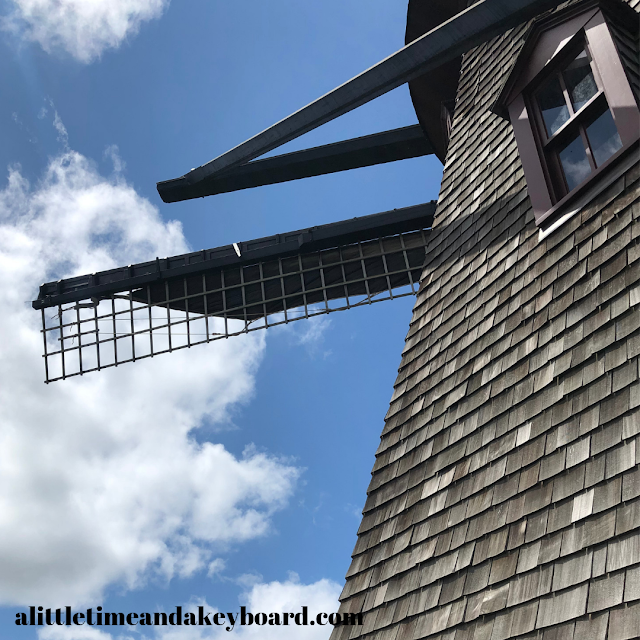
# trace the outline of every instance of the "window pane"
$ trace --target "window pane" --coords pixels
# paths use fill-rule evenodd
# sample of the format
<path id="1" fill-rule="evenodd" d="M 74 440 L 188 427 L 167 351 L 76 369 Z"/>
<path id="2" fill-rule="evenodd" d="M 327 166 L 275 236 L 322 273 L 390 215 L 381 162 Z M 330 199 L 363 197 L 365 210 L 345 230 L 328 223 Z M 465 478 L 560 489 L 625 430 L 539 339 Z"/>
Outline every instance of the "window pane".
<path id="1" fill-rule="evenodd" d="M 570 191 L 580 184 L 590 173 L 591 169 L 582 140 L 579 134 L 574 139 L 559 152 L 559 156 L 569 190 Z"/>
<path id="2" fill-rule="evenodd" d="M 558 77 L 554 76 L 549 80 L 537 94 L 538 101 L 548 133 L 548 135 L 553 135 L 569 118 L 569 111 L 564 98 Z"/>
<path id="3" fill-rule="evenodd" d="M 574 110 L 577 111 L 593 97 L 598 91 L 587 54 L 584 49 L 569 65 L 563 72 L 564 79 L 571 99 Z"/>
<path id="4" fill-rule="evenodd" d="M 610 110 L 607 109 L 604 113 L 595 120 L 586 130 L 593 154 L 596 166 L 600 166 L 619 149 L 623 146 L 611 114 Z"/>

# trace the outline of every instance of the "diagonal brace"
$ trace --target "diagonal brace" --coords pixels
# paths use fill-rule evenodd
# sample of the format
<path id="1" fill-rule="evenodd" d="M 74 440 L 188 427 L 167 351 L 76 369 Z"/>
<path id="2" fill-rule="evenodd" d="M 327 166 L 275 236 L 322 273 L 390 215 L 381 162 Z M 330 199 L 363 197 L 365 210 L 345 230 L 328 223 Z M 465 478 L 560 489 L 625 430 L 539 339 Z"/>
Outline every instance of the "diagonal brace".
<path id="1" fill-rule="evenodd" d="M 299 179 L 432 154 L 433 151 L 419 124 L 397 129 L 256 161 L 235 167 L 219 175 L 212 175 L 193 185 L 184 177 L 158 183 L 158 191 L 164 202 L 174 202 Z"/>

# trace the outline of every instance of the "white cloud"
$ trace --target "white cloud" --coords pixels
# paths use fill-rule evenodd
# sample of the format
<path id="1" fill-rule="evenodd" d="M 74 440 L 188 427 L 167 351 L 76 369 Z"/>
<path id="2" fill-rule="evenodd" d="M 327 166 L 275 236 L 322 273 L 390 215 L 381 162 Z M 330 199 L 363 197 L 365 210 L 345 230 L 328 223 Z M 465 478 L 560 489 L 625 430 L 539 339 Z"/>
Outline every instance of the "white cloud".
<path id="1" fill-rule="evenodd" d="M 87 63 L 99 57 L 107 49 L 116 48 L 127 38 L 137 33 L 142 23 L 160 16 L 169 0 L 13 0 L 13 11 L 4 20 L 4 28 L 23 35 L 26 39 L 38 42 L 46 52 L 65 51 L 80 61 Z"/>
<path id="2" fill-rule="evenodd" d="M 298 626 L 293 622 L 286 626 L 274 626 L 254 624 L 242 626 L 237 621 L 231 633 L 225 630 L 226 625 L 167 627 L 154 627 L 150 635 L 148 629 L 137 627 L 134 635 L 124 629 L 113 635 L 84 627 L 49 627 L 39 631 L 39 640 L 126 640 L 132 636 L 140 640 L 222 640 L 226 638 L 236 638 L 240 640 L 327 640 L 333 628 L 330 624 Z M 307 606 L 308 621 L 315 620 L 317 613 L 329 614 L 337 611 L 339 603 L 340 585 L 325 578 L 311 584 L 301 584 L 296 573 L 292 573 L 285 582 L 256 583 L 240 598 L 247 611 L 253 615 L 260 613 L 285 613 L 302 614 L 302 607 Z M 201 598 L 183 606 L 183 611 L 197 613 L 198 606 L 203 606 L 205 615 L 219 611 Z M 231 614 L 239 618 L 239 606 Z"/>
<path id="3" fill-rule="evenodd" d="M 106 180 L 86 157 L 68 150 L 52 160 L 41 182 L 31 188 L 17 167 L 10 170 L 8 186 L 0 192 L 0 408 L 0 602 L 18 604 L 45 602 L 50 606 L 95 602 L 106 585 L 118 583 L 132 589 L 153 575 L 165 579 L 205 570 L 228 545 L 268 533 L 273 512 L 286 505 L 300 471 L 288 462 L 248 448 L 239 459 L 217 443 L 196 444 L 191 431 L 205 423 L 229 421 L 234 407 L 252 397 L 254 374 L 264 352 L 264 335 L 252 334 L 44 386 L 38 313 L 29 304 L 42 281 L 188 251 L 179 222 L 162 222 L 156 209 L 129 186 L 118 172 Z"/>
<path id="4" fill-rule="evenodd" d="M 292 573 L 286 582 L 256 583 L 246 595 L 246 603 L 247 611 L 255 613 L 287 612 L 294 613 L 301 612 L 303 605 L 307 606 L 310 620 L 320 613 L 332 613 L 338 610 L 338 597 L 342 588 L 336 583 L 326 579 L 307 585 L 301 584 L 296 574 Z M 258 626 L 254 625 L 240 628 L 239 637 L 245 639 L 276 640 L 280 638 L 295 638 L 301 640 L 327 640 L 333 627 L 327 626 L 313 626 L 273 627 Z"/>

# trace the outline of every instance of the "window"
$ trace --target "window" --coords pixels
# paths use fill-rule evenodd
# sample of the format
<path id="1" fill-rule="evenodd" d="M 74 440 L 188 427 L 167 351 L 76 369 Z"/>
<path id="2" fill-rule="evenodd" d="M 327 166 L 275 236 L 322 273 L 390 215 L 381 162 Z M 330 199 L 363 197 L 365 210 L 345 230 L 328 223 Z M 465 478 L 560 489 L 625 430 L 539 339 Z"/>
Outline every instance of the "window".
<path id="1" fill-rule="evenodd" d="M 584 2 L 552 15 L 534 26 L 493 110 L 509 118 L 513 126 L 537 223 L 544 226 L 561 217 L 576 199 L 600 184 L 601 189 L 609 183 L 613 165 L 627 166 L 616 161 L 631 154 L 640 137 L 640 112 L 606 20 L 597 2 Z M 627 16 L 631 25 L 638 24 L 638 15 L 633 12 Z"/>
<path id="2" fill-rule="evenodd" d="M 577 55 L 571 55 L 567 61 L 543 80 L 542 85 L 530 96 L 531 108 L 535 115 L 535 123 L 555 199 L 559 200 L 577 187 L 622 147 L 622 143 L 591 56 L 586 46 L 581 43 Z"/>

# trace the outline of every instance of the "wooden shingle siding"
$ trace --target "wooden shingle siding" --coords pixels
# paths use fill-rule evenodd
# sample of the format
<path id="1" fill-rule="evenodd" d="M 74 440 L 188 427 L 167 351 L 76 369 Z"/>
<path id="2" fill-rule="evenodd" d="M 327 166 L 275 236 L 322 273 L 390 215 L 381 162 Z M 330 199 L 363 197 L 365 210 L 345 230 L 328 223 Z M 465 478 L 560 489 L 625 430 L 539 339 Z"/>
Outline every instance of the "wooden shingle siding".
<path id="1" fill-rule="evenodd" d="M 331 639 L 416 640 L 423 637 L 444 640 L 535 638 L 620 640 L 640 635 L 640 166 L 635 165 L 580 212 L 541 241 L 534 220 L 511 126 L 489 110 L 522 44 L 526 25 L 479 47 L 464 57 L 452 132 L 428 256 L 374 467 L 340 611 L 364 613 L 364 627 L 335 627 Z M 637 0 L 628 3 L 640 12 Z"/>

